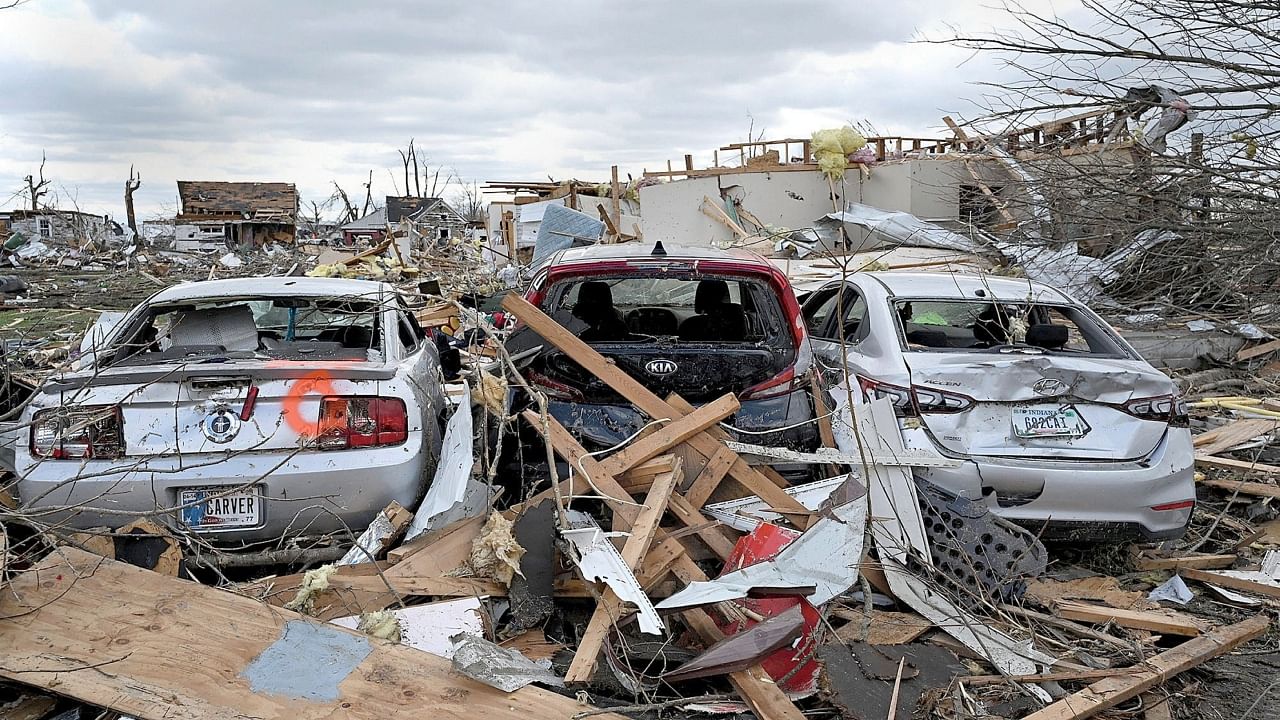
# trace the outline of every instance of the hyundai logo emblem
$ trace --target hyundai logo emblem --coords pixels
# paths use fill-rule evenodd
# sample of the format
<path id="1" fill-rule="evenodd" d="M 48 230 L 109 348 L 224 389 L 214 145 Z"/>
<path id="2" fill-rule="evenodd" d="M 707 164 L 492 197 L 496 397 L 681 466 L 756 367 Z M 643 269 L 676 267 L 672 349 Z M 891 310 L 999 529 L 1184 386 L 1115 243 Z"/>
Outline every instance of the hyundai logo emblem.
<path id="1" fill-rule="evenodd" d="M 205 417 L 201 424 L 201 430 L 207 439 L 216 443 L 226 443 L 230 441 L 237 435 L 241 425 L 241 419 L 228 408 L 220 407 Z"/>
<path id="2" fill-rule="evenodd" d="M 645 366 L 646 371 L 653 375 L 668 375 L 677 371 L 678 365 L 673 361 L 665 359 L 656 359 L 648 362 Z"/>
<path id="3" fill-rule="evenodd" d="M 1033 392 L 1039 395 L 1047 397 L 1053 397 L 1065 394 L 1069 389 L 1067 385 L 1058 379 L 1050 378 L 1043 378 L 1035 383 L 1032 387 Z"/>

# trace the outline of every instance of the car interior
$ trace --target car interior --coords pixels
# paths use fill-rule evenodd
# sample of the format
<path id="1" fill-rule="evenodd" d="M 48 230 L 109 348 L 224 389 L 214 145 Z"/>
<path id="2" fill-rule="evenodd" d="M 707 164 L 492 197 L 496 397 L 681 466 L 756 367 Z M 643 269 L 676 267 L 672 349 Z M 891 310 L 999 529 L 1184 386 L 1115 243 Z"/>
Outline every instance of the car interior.
<path id="1" fill-rule="evenodd" d="M 1077 309 L 1069 306 L 937 300 L 900 300 L 894 304 L 901 328 L 909 349 L 976 350 L 1007 346 L 1022 346 L 1051 351 L 1094 354 L 1121 354 L 1122 350 L 1092 319 Z"/>
<path id="2" fill-rule="evenodd" d="M 369 350 L 380 348 L 380 313 L 376 304 L 329 298 L 250 298 L 170 305 L 152 308 L 113 357 L 115 363 L 142 364 L 187 359 L 247 359 L 256 358 L 365 360 Z"/>
<path id="3" fill-rule="evenodd" d="M 612 280 L 591 280 L 574 283 L 564 292 L 561 307 L 567 306 L 571 315 L 587 326 L 579 335 L 586 342 L 640 342 L 657 338 L 671 338 L 691 342 L 743 342 L 763 339 L 770 309 L 762 303 L 772 302 L 770 291 L 758 282 L 715 278 L 691 279 L 665 278 L 625 278 Z"/>

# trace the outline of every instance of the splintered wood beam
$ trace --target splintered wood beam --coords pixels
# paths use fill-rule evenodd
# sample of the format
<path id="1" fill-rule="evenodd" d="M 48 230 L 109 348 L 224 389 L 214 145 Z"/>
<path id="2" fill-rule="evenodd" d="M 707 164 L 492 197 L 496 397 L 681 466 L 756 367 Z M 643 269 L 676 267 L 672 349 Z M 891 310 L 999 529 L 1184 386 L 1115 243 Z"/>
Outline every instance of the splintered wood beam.
<path id="1" fill-rule="evenodd" d="M 711 456 L 691 485 L 686 493 L 686 498 L 693 507 L 700 508 L 704 506 L 711 495 L 731 469 L 740 459 L 737 453 L 722 444 L 720 448 Z"/>
<path id="2" fill-rule="evenodd" d="M 1193 442 L 1197 454 L 1214 455 L 1251 440 L 1260 435 L 1275 431 L 1280 421 L 1267 419 L 1240 419 L 1193 437 Z"/>
<path id="3" fill-rule="evenodd" d="M 1231 470 L 1235 470 L 1280 476 L 1280 466 L 1206 455 L 1197 451 L 1195 458 L 1195 463 L 1203 466 Z"/>
<path id="4" fill-rule="evenodd" d="M 974 181 L 981 192 L 990 199 L 1004 220 L 1006 224 L 1012 224 L 1016 227 L 1016 220 L 1009 210 L 1005 201 L 997 195 L 981 177 L 969 161 L 964 161 L 963 165 Z"/>
<path id="5" fill-rule="evenodd" d="M 1188 616 L 1167 615 L 1160 613 L 1120 609 L 1067 600 L 1060 600 L 1055 603 L 1055 614 L 1067 619 L 1097 624 L 1113 623 L 1121 627 L 1141 629 L 1167 634 L 1193 637 L 1201 634 L 1201 627 Z"/>
<path id="6" fill-rule="evenodd" d="M 652 418 L 677 419 L 692 412 L 692 407 L 684 403 L 685 407 L 680 409 L 662 399 L 537 308 L 515 293 L 509 293 L 503 301 L 502 307 L 528 325 L 533 331 L 632 403 L 642 412 Z M 772 507 L 799 513 L 810 513 L 808 509 L 739 457 L 729 469 L 729 475 L 749 492 L 758 496 Z M 725 446 L 707 431 L 688 439 L 686 444 L 705 458 L 709 458 Z"/>
<path id="7" fill-rule="evenodd" d="M 1228 652 L 1265 632 L 1271 622 L 1266 615 L 1259 615 L 1238 623 L 1218 628 L 1150 658 L 1133 674 L 1103 679 L 1044 708 L 1025 717 L 1024 720 L 1080 720 L 1090 717 L 1130 699 L 1178 674 Z"/>
<path id="8" fill-rule="evenodd" d="M 729 393 L 691 413 L 668 424 L 600 462 L 601 469 L 611 475 L 617 476 L 643 462 L 659 455 L 684 442 L 693 436 L 713 426 L 739 409 L 739 402 L 733 394 Z"/>
<path id="9" fill-rule="evenodd" d="M 682 475 L 678 462 L 673 470 L 656 478 L 634 522 L 632 530 L 621 551 L 622 560 L 633 570 L 637 569 L 648 550 L 672 494 Z M 598 656 L 611 628 L 620 620 L 624 611 L 623 601 L 610 589 L 606 588 L 589 621 L 565 677 L 565 683 L 584 683 L 590 681 L 595 671 Z"/>

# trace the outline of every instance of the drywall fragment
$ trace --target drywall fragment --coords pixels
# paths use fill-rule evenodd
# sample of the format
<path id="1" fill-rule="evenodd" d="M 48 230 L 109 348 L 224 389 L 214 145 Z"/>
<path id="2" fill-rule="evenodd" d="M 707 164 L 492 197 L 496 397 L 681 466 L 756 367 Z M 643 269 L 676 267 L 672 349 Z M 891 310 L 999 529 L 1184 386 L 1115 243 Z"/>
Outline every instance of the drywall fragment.
<path id="1" fill-rule="evenodd" d="M 380 558 L 382 553 L 395 542 L 398 535 L 403 532 L 413 516 L 397 502 L 393 502 L 377 514 L 371 523 L 357 539 L 352 548 L 334 564 L 341 566 L 371 561 Z"/>
<path id="2" fill-rule="evenodd" d="M 771 560 L 748 566 L 707 582 L 696 582 L 658 604 L 659 609 L 681 608 L 746 597 L 756 588 L 772 591 L 791 589 L 800 590 L 812 605 L 819 606 L 852 587 L 858 577 L 858 568 L 861 563 L 866 522 L 866 501 L 860 498 L 830 510 L 832 515 L 822 518 Z"/>
<path id="3" fill-rule="evenodd" d="M 474 540 L 469 561 L 469 568 L 473 576 L 490 577 L 497 581 L 509 586 L 514 576 L 520 572 L 520 561 L 525 552 L 513 535 L 513 523 L 495 511 L 489 517 L 482 528 L 479 536 Z"/>
<path id="4" fill-rule="evenodd" d="M 1225 600 L 1229 602 L 1249 607 L 1254 607 L 1262 604 L 1262 601 L 1244 594 L 1235 592 L 1231 590 L 1206 582 L 1204 585 L 1217 594 Z"/>
<path id="5" fill-rule="evenodd" d="M 614 545 L 610 542 L 608 538 L 624 536 L 626 533 L 604 532 L 591 516 L 579 511 L 570 510 L 566 512 L 569 527 L 560 529 L 560 534 L 569 544 L 569 557 L 578 567 L 584 579 L 590 582 L 605 582 L 620 599 L 635 606 L 638 611 L 638 619 L 642 632 L 649 634 L 662 634 L 664 626 L 654 607 Z"/>
<path id="6" fill-rule="evenodd" d="M 1179 575 L 1173 575 L 1167 581 L 1151 591 L 1148 595 L 1148 599 L 1154 601 L 1167 601 L 1176 603 L 1180 605 L 1186 605 L 1195 597 Z"/>
<path id="7" fill-rule="evenodd" d="M 483 636 L 485 627 L 482 618 L 483 607 L 480 598 L 460 598 L 456 599 L 412 606 L 385 612 L 397 622 L 400 632 L 399 641 L 406 646 L 441 657 L 450 658 L 456 645 L 451 638 L 464 634 Z M 341 627 L 364 630 L 359 625 L 367 616 L 352 616 L 334 619 L 330 622 Z"/>
<path id="8" fill-rule="evenodd" d="M 529 659 L 516 650 L 498 646 L 476 635 L 464 634 L 455 637 L 452 660 L 454 670 L 475 680 L 509 693 L 535 682 L 558 687 L 564 687 L 564 681 L 546 668 Z"/>
<path id="9" fill-rule="evenodd" d="M 406 542 L 430 530 L 440 528 L 463 519 L 480 515 L 488 509 L 489 491 L 484 484 L 472 478 L 473 456 L 473 426 L 470 387 L 464 383 L 464 391 L 446 426 L 441 457 L 431 484 L 406 533 Z"/>
<path id="10" fill-rule="evenodd" d="M 760 660 L 799 637 L 804 629 L 805 623 L 801 607 L 797 604 L 777 615 L 717 642 L 695 658 L 662 676 L 665 681 L 685 680 L 743 670 L 758 664 Z"/>

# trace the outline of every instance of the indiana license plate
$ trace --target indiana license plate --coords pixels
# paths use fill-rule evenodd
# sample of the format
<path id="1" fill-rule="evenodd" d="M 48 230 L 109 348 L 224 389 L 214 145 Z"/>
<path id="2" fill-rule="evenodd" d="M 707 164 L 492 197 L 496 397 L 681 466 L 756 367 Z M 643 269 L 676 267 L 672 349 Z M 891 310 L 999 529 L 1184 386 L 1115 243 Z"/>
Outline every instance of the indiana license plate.
<path id="1" fill-rule="evenodd" d="M 258 488 L 254 487 L 247 490 L 228 493 L 225 488 L 198 488 L 184 489 L 179 492 L 180 513 L 183 524 L 195 530 L 218 530 L 254 527 L 260 523 L 261 501 Z"/>
<path id="2" fill-rule="evenodd" d="M 1012 425 L 1015 436 L 1022 438 L 1044 438 L 1081 437 L 1088 433 L 1089 427 L 1075 407 L 1070 405 L 1055 407 L 1016 407 L 1012 409 Z"/>

